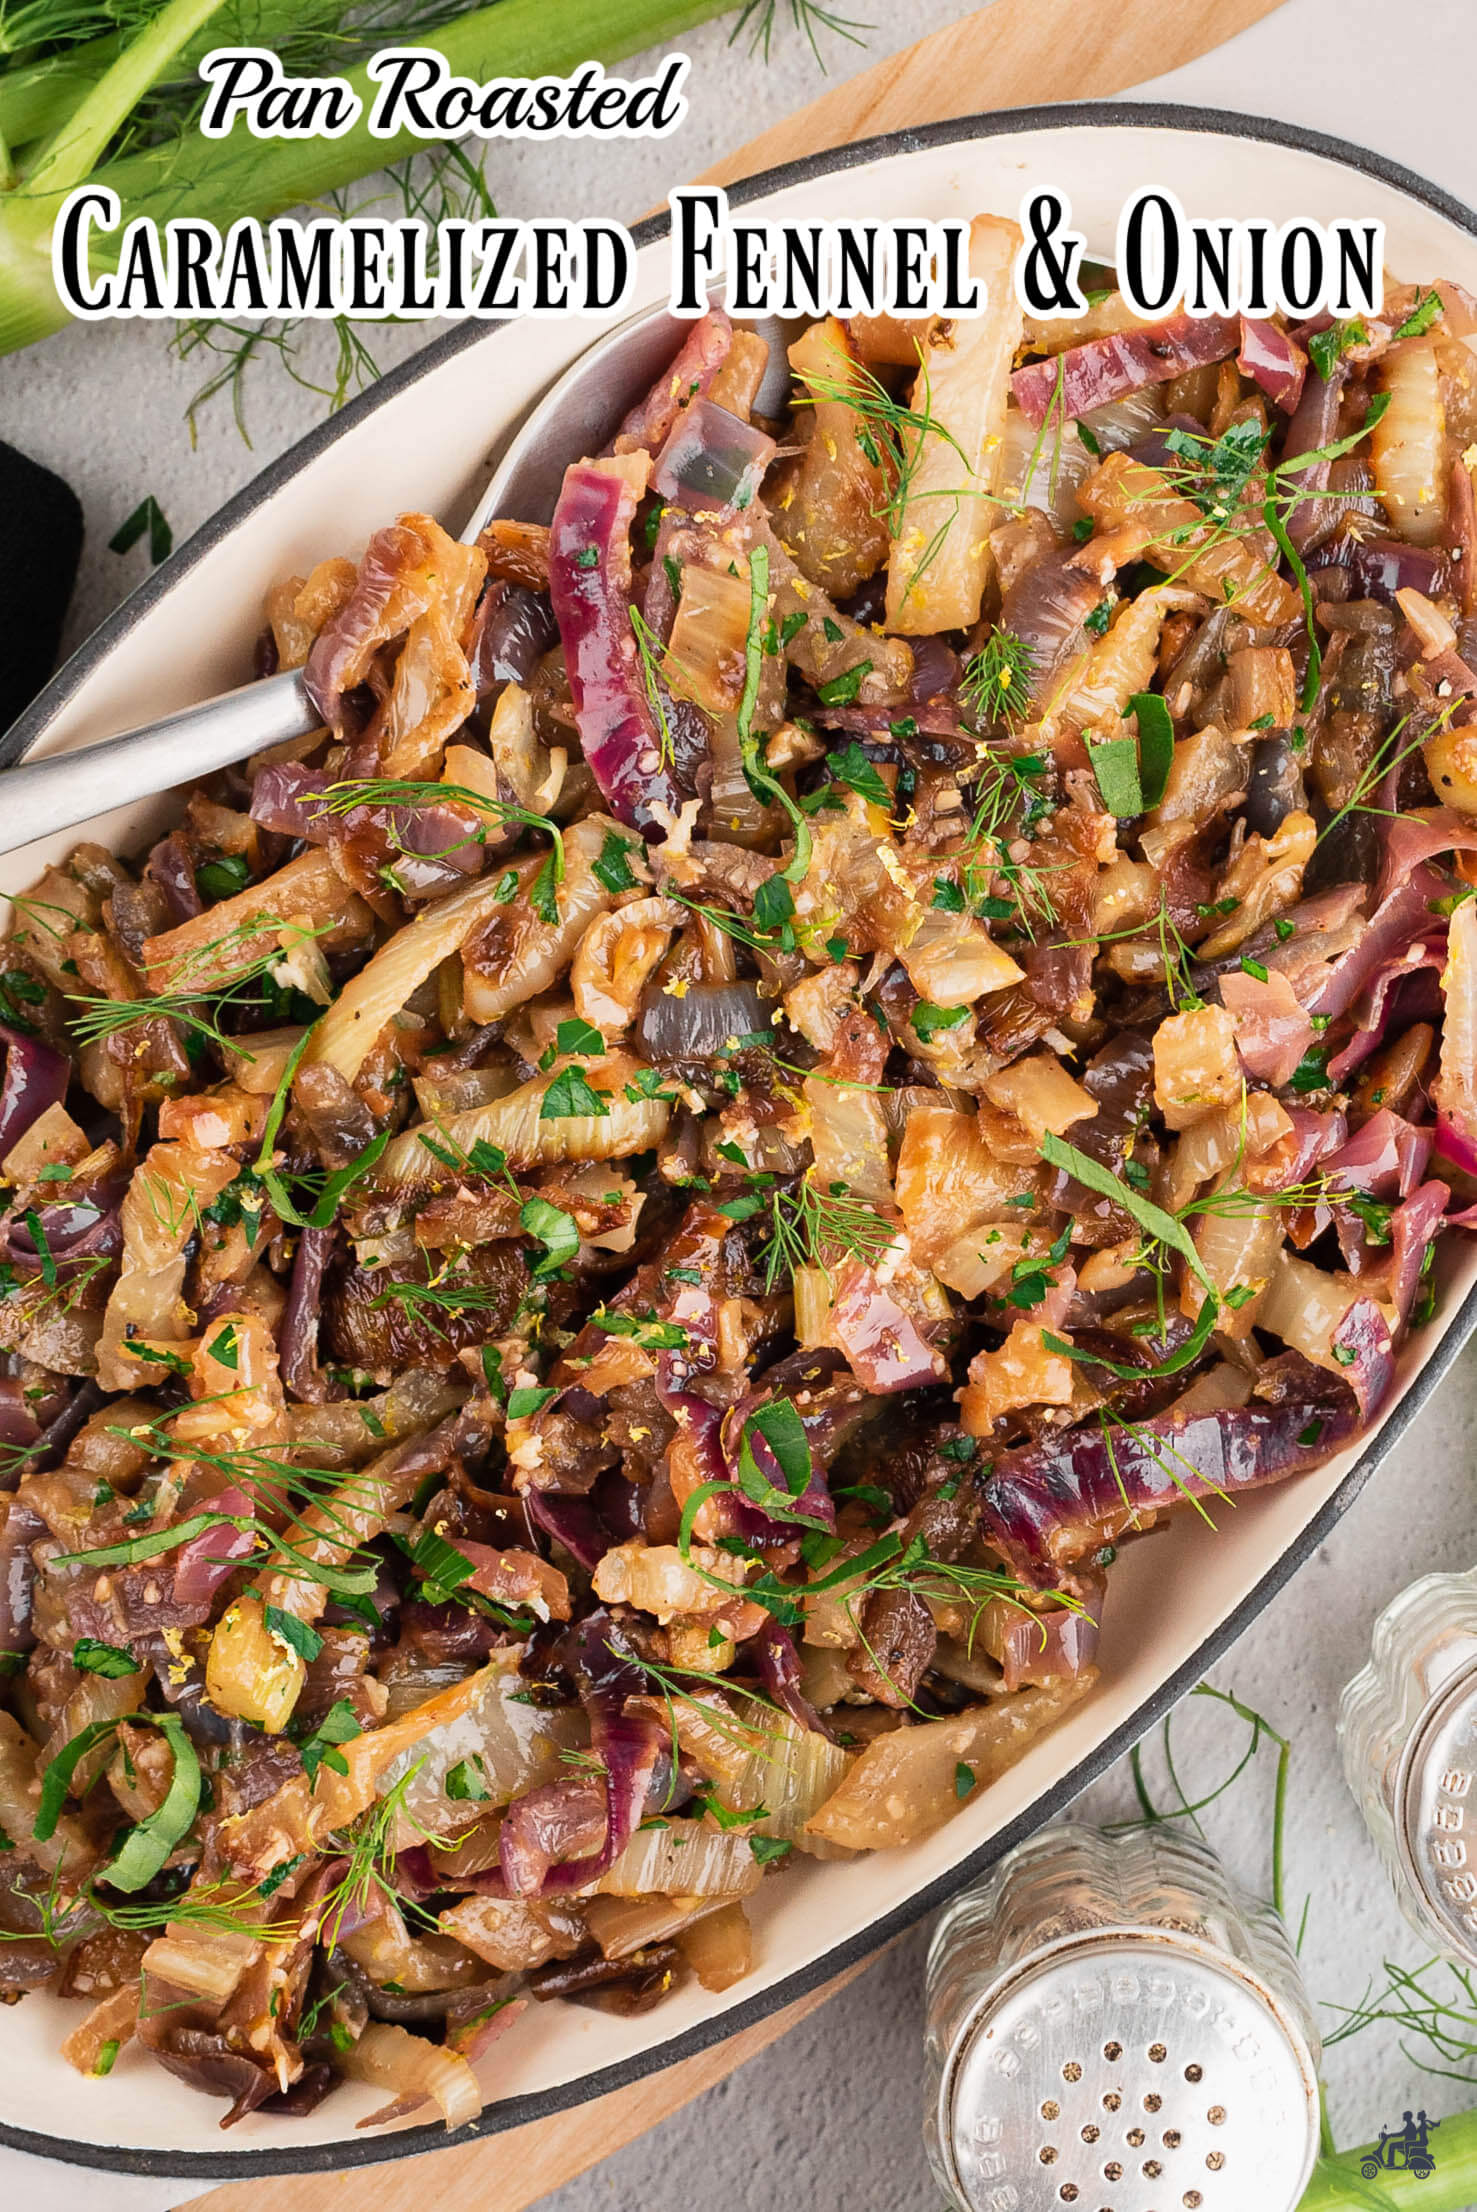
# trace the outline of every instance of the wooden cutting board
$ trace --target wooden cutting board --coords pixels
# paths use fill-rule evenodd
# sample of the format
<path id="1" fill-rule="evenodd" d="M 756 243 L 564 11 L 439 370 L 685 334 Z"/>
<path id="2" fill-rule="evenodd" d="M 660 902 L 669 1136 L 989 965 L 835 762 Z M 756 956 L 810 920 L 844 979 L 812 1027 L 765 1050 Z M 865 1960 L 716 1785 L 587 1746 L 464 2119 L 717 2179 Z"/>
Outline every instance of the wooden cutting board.
<path id="1" fill-rule="evenodd" d="M 1083 0 L 998 0 L 840 84 L 710 168 L 699 181 L 725 184 L 803 156 L 880 133 L 974 113 L 1055 101 L 1110 97 L 1133 85 L 1184 65 L 1274 12 L 1284 0 L 1117 0 L 1111 5 L 1083 6 Z M 520 2212 L 635 2138 L 752 2058 L 864 1970 L 861 1966 L 708 2051 L 577 2109 L 439 2154 L 432 2170 L 422 2157 L 375 2169 L 230 2184 L 191 2201 L 190 2212 L 322 2212 L 422 2212 L 428 2189 L 488 2212 Z"/>

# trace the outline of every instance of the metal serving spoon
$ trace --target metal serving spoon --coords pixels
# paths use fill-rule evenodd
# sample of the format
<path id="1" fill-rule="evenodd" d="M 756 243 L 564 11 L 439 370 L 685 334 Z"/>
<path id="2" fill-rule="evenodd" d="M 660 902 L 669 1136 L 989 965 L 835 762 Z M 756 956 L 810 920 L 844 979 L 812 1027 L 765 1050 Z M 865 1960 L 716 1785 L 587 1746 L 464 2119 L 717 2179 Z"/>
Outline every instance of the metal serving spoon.
<path id="1" fill-rule="evenodd" d="M 78 826 L 124 803 L 192 781 L 275 744 L 307 734 L 320 724 L 298 669 L 258 681 L 130 732 L 0 772 L 0 855 L 57 831 Z M 490 520 L 501 515 L 542 523 L 551 519 L 567 461 L 602 449 L 629 410 L 670 361 L 692 327 L 662 307 L 644 311 L 594 343 L 536 403 L 512 437 L 461 535 L 471 543 Z M 789 386 L 784 325 L 767 317 L 750 325 L 769 347 L 769 361 L 755 405 L 760 413 L 780 413 Z"/>

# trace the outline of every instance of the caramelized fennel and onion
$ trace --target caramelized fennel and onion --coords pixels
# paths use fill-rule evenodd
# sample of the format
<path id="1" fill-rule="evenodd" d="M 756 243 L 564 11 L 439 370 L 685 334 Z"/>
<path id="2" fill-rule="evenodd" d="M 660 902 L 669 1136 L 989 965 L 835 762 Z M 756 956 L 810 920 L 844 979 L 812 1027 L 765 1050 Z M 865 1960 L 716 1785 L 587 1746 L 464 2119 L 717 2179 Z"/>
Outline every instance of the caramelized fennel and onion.
<path id="1" fill-rule="evenodd" d="M 537 2000 L 643 2010 L 687 1976 L 721 1992 L 751 1965 L 747 1899 L 804 1860 L 917 1841 L 969 1804 L 1089 1689 L 1119 1547 L 1320 1463 L 1378 1416 L 1407 1333 L 1430 1320 L 1440 1232 L 1477 1219 L 1477 314 L 1458 286 L 1397 287 L 1378 322 L 1133 322 L 1110 283 L 1073 326 L 1024 325 L 1006 281 L 968 325 L 815 324 L 796 340 L 786 416 L 754 419 L 764 349 L 715 311 L 602 455 L 572 458 L 550 527 L 499 520 L 469 547 L 417 513 L 271 592 L 261 666 L 303 666 L 321 727 L 193 791 L 153 849 L 124 859 L 85 843 L 16 899 L 2 975 L 0 1417 L 3 1433 L 0 1990 L 54 1989 L 87 2006 L 65 2052 L 97 2075 L 130 2043 L 240 2116 L 305 2110 L 349 2079 L 459 2125 L 496 2083 L 486 2048 Z M 1009 268 L 1014 226 L 982 218 L 972 236 L 978 274 Z"/>

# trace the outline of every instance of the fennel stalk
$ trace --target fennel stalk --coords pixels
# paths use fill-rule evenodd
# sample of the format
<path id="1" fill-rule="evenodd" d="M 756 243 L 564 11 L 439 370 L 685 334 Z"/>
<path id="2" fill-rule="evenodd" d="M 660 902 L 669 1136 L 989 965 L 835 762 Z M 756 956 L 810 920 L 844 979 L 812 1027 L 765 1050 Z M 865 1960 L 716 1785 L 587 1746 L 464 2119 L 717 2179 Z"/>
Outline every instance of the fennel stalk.
<path id="1" fill-rule="evenodd" d="M 1297 2212 L 1463 2212 L 1477 2201 L 1477 2110 L 1442 2117 L 1439 2136 L 1433 2138 L 1435 2169 L 1425 2180 L 1407 2171 L 1380 2171 L 1376 2178 L 1364 2179 L 1360 2167 L 1378 2146 L 1368 2145 L 1321 2158 Z"/>
<path id="2" fill-rule="evenodd" d="M 0 353 L 14 351 L 64 327 L 70 318 L 51 281 L 51 229 L 67 193 L 84 180 L 115 189 L 122 201 L 119 230 L 95 241 L 94 264 L 101 270 L 133 216 L 214 221 L 223 232 L 243 214 L 265 221 L 314 201 L 427 146 L 406 131 L 388 140 L 371 137 L 366 123 L 375 93 L 364 61 L 343 73 L 365 105 L 358 122 L 339 139 L 261 141 L 240 130 L 225 140 L 208 141 L 192 126 L 158 144 L 98 160 L 152 86 L 199 37 L 221 0 L 173 0 L 132 37 L 110 36 L 75 49 L 52 74 L 16 73 L 19 81 L 0 78 L 0 142 L 10 150 L 17 180 L 0 193 Z M 679 35 L 725 10 L 732 0 L 499 0 L 415 37 L 415 43 L 443 54 L 452 69 L 475 80 L 567 74 L 591 59 L 608 64 Z"/>

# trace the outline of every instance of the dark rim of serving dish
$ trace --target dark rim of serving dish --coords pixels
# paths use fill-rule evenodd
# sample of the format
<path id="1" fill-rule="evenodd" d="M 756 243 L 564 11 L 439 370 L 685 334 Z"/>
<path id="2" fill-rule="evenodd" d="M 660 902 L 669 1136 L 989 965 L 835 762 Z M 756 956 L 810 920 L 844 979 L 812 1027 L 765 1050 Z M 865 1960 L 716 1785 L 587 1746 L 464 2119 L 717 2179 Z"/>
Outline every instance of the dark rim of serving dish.
<path id="1" fill-rule="evenodd" d="M 735 2036 L 876 1951 L 986 1871 L 1020 1840 L 1063 1811 L 1200 1680 L 1319 1546 L 1426 1405 L 1477 1324 L 1476 1287 L 1447 1322 L 1438 1348 L 1394 1408 L 1378 1437 L 1247 1596 L 1131 1716 L 1009 1825 L 922 1889 L 817 1958 L 753 1995 L 639 2054 L 546 2090 L 498 2101 L 452 2137 L 437 2123 L 386 2135 L 275 2149 L 194 2153 L 80 2142 L 0 2123 L 0 2144 L 83 2167 L 201 2181 L 330 2170 L 389 2161 L 492 2135 L 588 2102 Z M 999 136 L 1092 127 L 1176 130 L 1264 142 L 1328 159 L 1388 186 L 1477 237 L 1477 212 L 1395 161 L 1341 138 L 1237 112 L 1153 102 L 1087 102 L 1026 107 L 901 130 L 783 165 L 728 187 L 730 203 L 741 205 L 779 190 L 883 158 Z M 197 561 L 365 416 L 468 346 L 494 342 L 517 325 L 475 322 L 451 331 L 387 375 L 271 464 L 185 543 L 101 624 L 0 741 L 0 766 L 22 759 L 77 688 Z M 670 228 L 665 213 L 632 226 L 638 248 L 660 240 Z"/>

